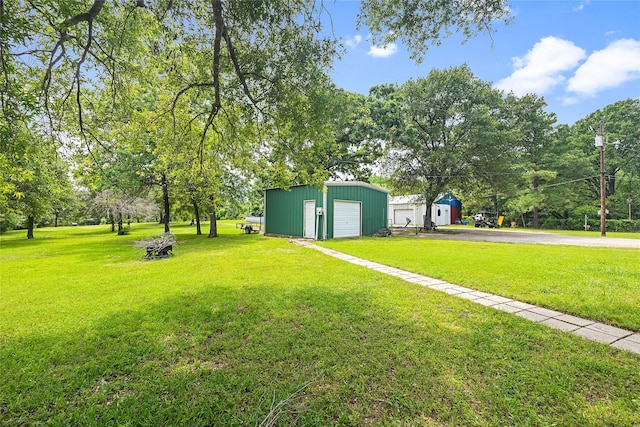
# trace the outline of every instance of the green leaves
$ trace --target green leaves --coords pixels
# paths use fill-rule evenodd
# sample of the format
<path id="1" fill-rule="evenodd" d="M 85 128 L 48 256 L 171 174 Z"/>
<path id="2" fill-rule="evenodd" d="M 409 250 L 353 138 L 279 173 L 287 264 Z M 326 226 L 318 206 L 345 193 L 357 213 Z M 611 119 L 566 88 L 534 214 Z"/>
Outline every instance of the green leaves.
<path id="1" fill-rule="evenodd" d="M 368 0 L 362 2 L 361 10 L 359 16 L 359 24 L 367 26 L 371 31 L 374 43 L 385 45 L 401 40 L 411 53 L 412 59 L 421 62 L 430 45 L 439 45 L 444 38 L 456 33 L 463 34 L 463 42 L 485 31 L 490 35 L 495 32 L 494 25 L 500 21 L 507 24 L 512 20 L 511 13 L 506 0 L 464 1 L 447 1 L 379 0 Z"/>
<path id="2" fill-rule="evenodd" d="M 441 193 L 453 186 L 464 187 L 477 176 L 488 175 L 504 167 L 508 152 L 508 137 L 500 125 L 503 103 L 500 92 L 491 88 L 490 84 L 477 79 L 466 65 L 444 70 L 433 70 L 428 77 L 410 81 L 398 88 L 387 87 L 375 89 L 375 93 L 380 94 L 383 102 L 388 101 L 390 105 L 379 124 L 388 143 L 385 165 L 394 189 L 400 193 L 416 193 L 424 195 L 427 202 L 431 202 Z"/>
<path id="3" fill-rule="evenodd" d="M 35 218 L 39 218 L 52 211 L 54 207 L 63 204 L 72 190 L 66 173 L 66 166 L 59 158 L 54 146 L 47 142 L 45 136 L 36 128 L 29 128 L 20 122 L 12 125 L 12 134 L 11 145 L 8 140 L 2 143 L 3 153 L 0 157 L 0 168 L 1 172 L 0 186 L 0 229 L 13 224 L 3 224 L 9 214 L 16 213 Z"/>

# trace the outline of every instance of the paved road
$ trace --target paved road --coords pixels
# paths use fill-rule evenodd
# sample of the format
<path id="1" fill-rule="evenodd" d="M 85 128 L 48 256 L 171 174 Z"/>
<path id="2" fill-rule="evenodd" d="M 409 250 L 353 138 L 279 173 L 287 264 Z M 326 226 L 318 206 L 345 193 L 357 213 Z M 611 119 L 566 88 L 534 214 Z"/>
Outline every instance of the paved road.
<path id="1" fill-rule="evenodd" d="M 640 249 L 640 239 L 628 239 L 594 235 L 593 237 L 587 236 L 571 236 L 541 232 L 530 232 L 507 229 L 463 228 L 448 229 L 440 227 L 436 233 L 420 233 L 416 236 L 423 238 L 428 238 L 475 241 L 517 243 L 534 244 L 569 245 L 578 246 L 614 247 L 627 248 L 635 248 Z M 409 231 L 400 230 L 401 234 L 414 235 L 416 234 Z"/>

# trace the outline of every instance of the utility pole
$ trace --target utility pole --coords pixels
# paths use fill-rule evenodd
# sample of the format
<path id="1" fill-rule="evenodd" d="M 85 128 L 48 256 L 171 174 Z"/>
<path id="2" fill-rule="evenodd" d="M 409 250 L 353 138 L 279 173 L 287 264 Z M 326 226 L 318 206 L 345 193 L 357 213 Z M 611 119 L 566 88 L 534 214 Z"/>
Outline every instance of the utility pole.
<path id="1" fill-rule="evenodd" d="M 600 199 L 601 204 L 600 211 L 600 228 L 601 236 L 606 236 L 606 200 L 605 175 L 604 138 L 604 122 L 602 118 L 600 121 L 599 132 L 595 139 L 595 146 L 600 148 Z"/>
<path id="2" fill-rule="evenodd" d="M 601 119 L 598 133 L 595 138 L 595 146 L 600 148 L 600 197 L 601 201 L 600 216 L 600 230 L 602 236 L 606 236 L 606 198 L 605 175 L 605 145 L 613 145 L 617 149 L 620 144 L 620 139 L 610 143 L 605 142 L 604 133 L 604 120 Z"/>

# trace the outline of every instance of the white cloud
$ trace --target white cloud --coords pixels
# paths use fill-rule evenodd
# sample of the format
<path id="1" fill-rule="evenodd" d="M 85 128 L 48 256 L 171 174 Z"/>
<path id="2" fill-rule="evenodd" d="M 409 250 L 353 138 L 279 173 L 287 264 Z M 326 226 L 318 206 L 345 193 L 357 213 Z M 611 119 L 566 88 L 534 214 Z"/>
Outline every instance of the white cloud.
<path id="1" fill-rule="evenodd" d="M 591 1 L 590 0 L 586 0 L 582 2 L 579 5 L 572 7 L 572 11 L 575 12 L 582 11 L 587 6 L 589 6 Z"/>
<path id="2" fill-rule="evenodd" d="M 575 75 L 569 80 L 567 90 L 585 96 L 593 96 L 603 90 L 617 87 L 628 81 L 640 78 L 640 41 L 632 39 L 621 39 L 612 43 L 603 50 L 593 52 L 584 64 L 577 69 Z"/>
<path id="3" fill-rule="evenodd" d="M 345 39 L 345 44 L 352 49 L 358 46 L 362 40 L 362 36 L 361 35 L 357 35 L 353 37 L 347 37 L 346 41 Z"/>
<path id="4" fill-rule="evenodd" d="M 391 56 L 397 52 L 398 48 L 395 43 L 390 43 L 389 45 L 383 46 L 371 46 L 369 50 L 368 55 L 369 55 L 375 58 L 386 58 Z"/>
<path id="5" fill-rule="evenodd" d="M 515 70 L 510 76 L 496 83 L 497 88 L 508 92 L 512 91 L 515 95 L 520 96 L 533 92 L 541 95 L 565 81 L 562 72 L 575 68 L 586 55 L 585 51 L 569 41 L 550 36 L 542 39 L 534 45 L 532 49 L 523 57 L 516 57 L 512 59 Z"/>
<path id="6" fill-rule="evenodd" d="M 578 104 L 582 101 L 578 98 L 574 97 L 566 97 L 561 100 L 561 105 L 565 106 L 569 106 Z"/>

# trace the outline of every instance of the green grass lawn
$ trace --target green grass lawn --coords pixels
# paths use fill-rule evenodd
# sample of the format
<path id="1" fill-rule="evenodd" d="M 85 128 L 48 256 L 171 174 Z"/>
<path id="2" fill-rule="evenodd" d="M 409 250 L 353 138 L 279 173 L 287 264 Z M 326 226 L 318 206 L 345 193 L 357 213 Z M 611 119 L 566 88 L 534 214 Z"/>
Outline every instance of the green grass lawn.
<path id="1" fill-rule="evenodd" d="M 640 420 L 640 356 L 568 334 L 341 261 L 279 239 L 243 234 L 228 222 L 220 225 L 221 237 L 213 239 L 193 235 L 193 226 L 172 226 L 180 243 L 171 259 L 144 261 L 132 241 L 162 232 L 158 225 L 133 225 L 129 236 L 116 236 L 100 226 L 36 230 L 36 240 L 24 240 L 24 231 L 0 236 L 0 373 L 0 425 L 304 425 L 547 426 L 633 426 Z"/>
<path id="2" fill-rule="evenodd" d="M 422 239 L 395 236 L 389 239 L 337 239 L 319 243 L 324 246 L 367 259 L 468 287 L 634 330 L 640 332 L 640 250 L 632 249 L 565 246 L 552 246 Z"/>

